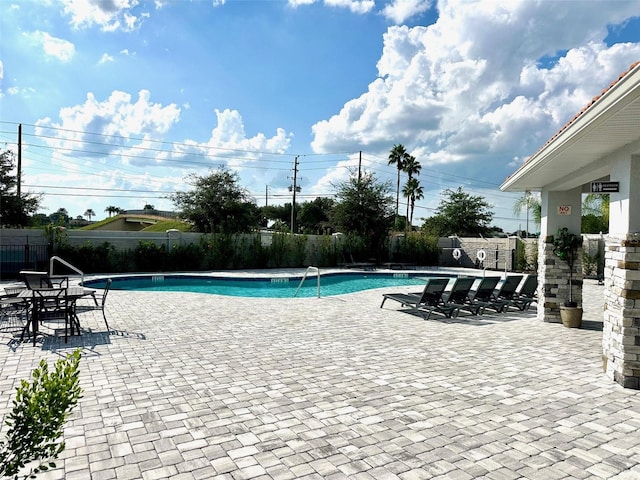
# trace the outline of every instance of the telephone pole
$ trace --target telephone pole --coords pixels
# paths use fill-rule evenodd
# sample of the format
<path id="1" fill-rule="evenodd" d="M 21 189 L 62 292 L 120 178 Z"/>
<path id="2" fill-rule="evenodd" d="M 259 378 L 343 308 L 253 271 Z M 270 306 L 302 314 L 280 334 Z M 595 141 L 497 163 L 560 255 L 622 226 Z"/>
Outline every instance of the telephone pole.
<path id="1" fill-rule="evenodd" d="M 18 142 L 17 165 L 17 195 L 19 201 L 21 198 L 21 178 L 22 156 L 22 124 L 19 124 L 18 129 Z"/>
<path id="2" fill-rule="evenodd" d="M 295 204 L 297 188 L 297 174 L 298 160 L 299 156 L 296 156 L 294 160 L 293 177 L 293 187 L 291 188 L 293 193 L 291 211 L 291 233 L 294 234 L 295 232 Z"/>

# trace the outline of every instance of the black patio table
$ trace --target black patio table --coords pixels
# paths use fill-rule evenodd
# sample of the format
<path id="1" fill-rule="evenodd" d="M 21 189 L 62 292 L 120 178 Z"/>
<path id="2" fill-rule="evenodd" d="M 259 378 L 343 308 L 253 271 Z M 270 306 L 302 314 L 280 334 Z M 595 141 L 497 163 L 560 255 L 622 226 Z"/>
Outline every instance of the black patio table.
<path id="1" fill-rule="evenodd" d="M 43 301 L 48 297 L 53 299 L 59 297 L 61 290 L 66 290 L 65 295 L 67 300 L 71 302 L 72 306 L 71 310 L 72 318 L 70 319 L 71 335 L 73 336 L 74 323 L 80 335 L 80 323 L 75 311 L 75 305 L 77 300 L 85 296 L 90 296 L 95 291 L 92 289 L 88 289 L 78 286 L 73 286 L 64 288 L 49 288 L 27 289 L 22 290 L 17 297 L 23 299 L 30 304 L 31 313 L 26 325 L 22 332 L 21 339 L 23 339 L 25 331 L 28 331 L 30 323 L 33 337 L 33 346 L 36 346 L 36 339 L 38 331 L 38 303 Z M 36 297 L 35 291 L 39 292 Z"/>

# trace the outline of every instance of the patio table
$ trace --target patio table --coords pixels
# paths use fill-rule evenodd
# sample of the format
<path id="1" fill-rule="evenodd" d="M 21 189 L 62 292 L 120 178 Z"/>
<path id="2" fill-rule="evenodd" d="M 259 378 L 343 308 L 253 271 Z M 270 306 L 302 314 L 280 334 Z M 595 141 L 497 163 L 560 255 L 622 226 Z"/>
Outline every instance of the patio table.
<path id="1" fill-rule="evenodd" d="M 47 297 L 56 298 L 59 294 L 60 288 L 44 288 L 42 289 L 25 289 L 19 293 L 17 297 L 23 299 L 29 304 L 31 312 L 21 336 L 22 341 L 25 331 L 28 331 L 30 323 L 33 337 L 33 346 L 36 346 L 36 339 L 38 331 L 38 318 L 37 311 L 38 303 Z M 80 334 L 80 324 L 79 319 L 76 313 L 75 305 L 77 300 L 85 296 L 89 296 L 93 294 L 94 290 L 78 286 L 66 287 L 66 298 L 70 301 L 72 306 L 71 310 L 72 318 L 70 319 L 71 327 L 71 335 L 73 336 L 74 323 L 77 329 L 78 334 Z M 35 298 L 34 290 L 37 290 L 39 297 Z"/>

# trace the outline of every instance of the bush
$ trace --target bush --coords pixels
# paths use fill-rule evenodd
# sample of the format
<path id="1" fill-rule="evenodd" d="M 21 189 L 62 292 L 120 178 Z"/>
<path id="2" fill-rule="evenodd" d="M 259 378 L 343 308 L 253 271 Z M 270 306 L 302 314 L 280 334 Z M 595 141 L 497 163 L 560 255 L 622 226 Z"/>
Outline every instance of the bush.
<path id="1" fill-rule="evenodd" d="M 79 385 L 79 373 L 80 349 L 57 361 L 53 372 L 49 372 L 48 366 L 44 358 L 32 373 L 32 384 L 23 379 L 17 389 L 12 411 L 5 424 L 9 427 L 6 442 L 0 443 L 0 476 L 13 476 L 16 480 L 22 469 L 33 461 L 40 463 L 24 477 L 34 478 L 37 473 L 56 467 L 55 460 L 65 448 L 64 441 L 58 442 L 63 432 L 64 423 L 81 396 L 82 390 Z"/>

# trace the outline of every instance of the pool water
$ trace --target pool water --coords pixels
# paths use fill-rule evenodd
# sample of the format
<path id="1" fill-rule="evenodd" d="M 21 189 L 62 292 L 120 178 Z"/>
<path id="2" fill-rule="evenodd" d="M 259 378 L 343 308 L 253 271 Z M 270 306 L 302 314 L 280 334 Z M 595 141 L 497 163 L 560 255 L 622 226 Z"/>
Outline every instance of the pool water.
<path id="1" fill-rule="evenodd" d="M 176 275 L 147 275 L 143 276 L 113 277 L 111 289 L 118 290 L 128 290 L 202 293 L 244 297 L 274 298 L 313 297 L 317 296 L 317 276 L 309 275 L 296 295 L 302 277 L 247 278 Z M 367 273 L 329 274 L 321 275 L 320 295 L 324 297 L 352 293 L 370 289 L 405 286 L 424 286 L 427 277 L 447 275 L 435 275 L 431 273 L 424 272 L 420 273 Z M 89 280 L 84 285 L 93 288 L 104 288 L 106 280 Z"/>

